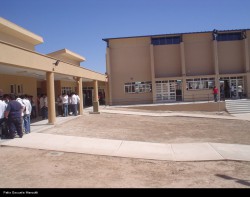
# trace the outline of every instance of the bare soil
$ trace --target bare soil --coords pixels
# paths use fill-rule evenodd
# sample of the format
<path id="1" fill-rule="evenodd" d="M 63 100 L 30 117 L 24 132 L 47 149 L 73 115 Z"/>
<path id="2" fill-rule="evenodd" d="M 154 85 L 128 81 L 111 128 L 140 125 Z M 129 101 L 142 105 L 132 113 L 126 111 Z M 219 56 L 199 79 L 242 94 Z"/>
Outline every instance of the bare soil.
<path id="1" fill-rule="evenodd" d="M 0 188 L 113 188 L 250 188 L 250 162 L 232 161 L 181 162 L 148 160 L 139 159 L 68 153 L 60 153 L 51 151 L 2 146 L 0 149 Z M 163 143 L 215 142 L 222 143 L 250 144 L 250 121 L 176 117 L 155 117 L 101 113 L 100 115 L 92 114 L 86 114 L 71 121 L 58 125 L 51 129 L 42 132 L 45 133 L 112 139 L 140 141 Z"/>

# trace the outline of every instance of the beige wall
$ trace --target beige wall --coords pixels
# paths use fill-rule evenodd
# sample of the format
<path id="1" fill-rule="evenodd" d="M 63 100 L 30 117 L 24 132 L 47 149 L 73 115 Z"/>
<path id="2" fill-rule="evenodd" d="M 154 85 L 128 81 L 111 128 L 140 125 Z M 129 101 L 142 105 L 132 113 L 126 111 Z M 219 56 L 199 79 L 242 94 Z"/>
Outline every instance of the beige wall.
<path id="1" fill-rule="evenodd" d="M 181 76 L 181 58 L 180 45 L 175 44 L 173 45 L 162 45 L 154 46 L 154 58 L 155 72 L 155 76 L 156 78 L 167 77 L 172 77 Z"/>
<path id="2" fill-rule="evenodd" d="M 19 46 L 23 48 L 27 48 L 26 49 L 34 51 L 35 50 L 35 46 L 31 44 L 17 38 L 7 34 L 3 32 L 0 32 L 0 40 L 4 42 L 10 43 L 11 44 Z"/>
<path id="3" fill-rule="evenodd" d="M 244 45 L 243 40 L 239 41 L 230 41 L 218 42 L 218 55 L 219 69 L 219 73 L 222 74 L 226 74 L 243 73 L 244 71 Z"/>
<path id="4" fill-rule="evenodd" d="M 94 87 L 94 83 L 92 82 L 83 82 L 83 87 Z M 105 87 L 105 84 L 107 83 L 98 81 L 98 88 L 103 87 Z"/>
<path id="5" fill-rule="evenodd" d="M 123 100 L 131 100 L 135 101 L 139 99 L 140 100 L 142 99 L 147 100 L 152 98 L 152 93 L 138 94 L 125 94 L 124 87 L 124 83 L 132 82 L 136 82 L 151 81 L 150 55 L 150 38 L 133 38 L 131 39 L 123 39 L 111 40 L 109 44 L 110 44 L 110 53 L 111 59 L 110 59 L 112 82 L 113 80 L 112 87 L 112 97 L 118 100 L 122 99 Z"/>
<path id="6" fill-rule="evenodd" d="M 54 83 L 55 89 L 55 98 L 59 97 L 57 96 L 60 95 L 61 95 L 61 89 L 62 85 L 61 87 L 61 81 L 60 80 L 56 80 Z"/>
<path id="7" fill-rule="evenodd" d="M 36 80 L 35 78 L 27 77 L 18 76 L 10 75 L 6 75 L 0 74 L 1 83 L 0 84 L 0 90 L 1 88 L 4 92 L 4 94 L 10 94 L 10 86 L 11 84 L 22 85 L 23 87 L 23 94 L 26 94 L 31 95 L 36 97 L 37 95 L 37 91 Z"/>
<path id="8" fill-rule="evenodd" d="M 185 95 L 183 97 L 184 101 L 210 101 L 214 100 L 212 92 L 212 89 L 208 89 L 210 90 L 187 90 L 185 91 Z"/>
<path id="9" fill-rule="evenodd" d="M 248 53 L 249 59 L 250 57 L 250 30 L 245 33 L 247 33 L 248 43 L 248 49 L 249 49 Z M 250 62 L 249 61 L 249 63 L 250 63 Z"/>
<path id="10" fill-rule="evenodd" d="M 214 74 L 213 52 L 212 47 L 212 34 L 210 33 L 203 33 L 201 34 L 187 34 L 183 35 L 184 46 L 185 50 L 185 57 L 186 73 L 188 76 L 199 75 L 207 75 Z"/>

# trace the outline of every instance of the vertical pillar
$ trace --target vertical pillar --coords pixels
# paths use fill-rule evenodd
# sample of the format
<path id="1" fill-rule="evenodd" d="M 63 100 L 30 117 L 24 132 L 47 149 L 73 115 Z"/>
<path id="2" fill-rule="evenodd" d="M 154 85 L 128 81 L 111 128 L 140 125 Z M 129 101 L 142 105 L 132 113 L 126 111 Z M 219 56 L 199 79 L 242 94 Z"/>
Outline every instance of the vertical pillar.
<path id="1" fill-rule="evenodd" d="M 93 84 L 94 82 L 94 94 L 93 109 L 94 114 L 95 113 L 99 113 L 99 108 L 98 93 L 98 81 L 96 80 L 94 80 Z"/>
<path id="2" fill-rule="evenodd" d="M 80 98 L 79 107 L 79 115 L 83 115 L 83 99 L 82 84 L 82 79 L 83 78 L 79 77 L 77 79 L 77 93 Z"/>
<path id="3" fill-rule="evenodd" d="M 217 75 L 219 74 L 219 65 L 218 50 L 218 43 L 215 39 L 213 42 L 213 50 L 214 64 L 214 74 Z"/>
<path id="4" fill-rule="evenodd" d="M 150 59 L 151 73 L 152 89 L 152 97 L 153 103 L 156 103 L 156 89 L 155 76 L 155 72 L 154 57 L 154 47 L 151 43 L 150 48 Z"/>
<path id="5" fill-rule="evenodd" d="M 109 98 L 108 98 L 109 100 L 108 101 L 109 105 L 112 105 L 112 84 L 111 86 L 112 80 L 111 72 L 110 57 L 110 49 L 111 48 L 107 47 L 106 52 L 106 69 L 108 77 L 108 88 L 109 94 L 108 92 Z"/>
<path id="6" fill-rule="evenodd" d="M 218 50 L 218 44 L 217 40 L 214 40 L 213 43 L 213 51 L 214 63 L 214 67 L 215 81 L 215 85 L 218 89 L 219 90 L 218 95 L 219 99 L 220 97 L 220 89 L 219 74 L 219 65 Z"/>
<path id="7" fill-rule="evenodd" d="M 180 46 L 181 58 L 181 64 L 182 80 L 182 100 L 185 101 L 186 91 L 187 93 L 186 86 L 186 70 L 185 55 L 185 49 L 184 42 L 181 42 Z"/>
<path id="8" fill-rule="evenodd" d="M 47 87 L 47 91 L 48 107 L 48 123 L 53 124 L 55 124 L 56 119 L 55 106 L 55 100 L 54 83 L 54 73 L 52 72 L 46 72 Z"/>
<path id="9" fill-rule="evenodd" d="M 245 88 L 244 86 L 245 89 L 244 90 L 246 94 L 247 98 L 250 98 L 250 64 L 249 57 L 250 59 L 249 54 L 250 54 L 249 51 L 249 45 L 248 38 L 245 38 L 244 41 L 244 46 L 245 60 L 245 64 L 246 80 L 247 83 Z"/>
<path id="10" fill-rule="evenodd" d="M 109 94 L 109 86 L 108 88 L 109 85 L 107 80 L 105 83 L 105 88 L 104 86 L 105 90 L 104 88 L 105 98 L 105 106 L 108 105 L 109 105 L 109 99 L 110 101 L 109 97 L 110 99 Z"/>

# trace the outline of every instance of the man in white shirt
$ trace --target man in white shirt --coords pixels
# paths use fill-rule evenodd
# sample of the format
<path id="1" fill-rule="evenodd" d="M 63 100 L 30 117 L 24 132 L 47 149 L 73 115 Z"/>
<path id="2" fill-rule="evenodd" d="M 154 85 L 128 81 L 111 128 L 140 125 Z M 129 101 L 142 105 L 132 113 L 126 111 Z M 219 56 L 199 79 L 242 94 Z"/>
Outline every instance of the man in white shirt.
<path id="1" fill-rule="evenodd" d="M 24 129 L 26 134 L 30 133 L 30 117 L 32 109 L 32 107 L 30 101 L 28 99 L 28 95 L 24 95 L 22 101 L 25 106 L 24 114 L 23 118 L 24 122 Z"/>
<path id="2" fill-rule="evenodd" d="M 73 113 L 76 117 L 77 115 L 77 104 L 79 103 L 80 99 L 80 97 L 74 93 L 72 93 L 71 100 L 71 102 L 73 110 Z"/>
<path id="3" fill-rule="evenodd" d="M 69 103 L 68 95 L 65 93 L 64 92 L 62 96 L 63 110 L 63 116 L 66 117 L 68 116 L 68 101 Z"/>
<path id="4" fill-rule="evenodd" d="M 5 120 L 4 117 L 4 113 L 7 107 L 7 105 L 0 97 L 0 128 L 2 124 Z"/>
<path id="5" fill-rule="evenodd" d="M 235 97 L 234 96 L 234 91 L 235 89 L 233 84 L 231 84 L 231 98 Z"/>

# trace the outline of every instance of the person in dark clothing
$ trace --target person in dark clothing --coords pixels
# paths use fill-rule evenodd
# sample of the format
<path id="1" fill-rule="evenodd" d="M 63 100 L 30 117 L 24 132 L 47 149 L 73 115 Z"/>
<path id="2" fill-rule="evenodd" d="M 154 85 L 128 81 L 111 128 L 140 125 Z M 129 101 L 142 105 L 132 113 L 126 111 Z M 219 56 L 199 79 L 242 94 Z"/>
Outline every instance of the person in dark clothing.
<path id="1" fill-rule="evenodd" d="M 21 115 L 24 109 L 21 104 L 17 101 L 16 102 L 15 97 L 14 95 L 10 95 L 10 101 L 7 106 L 5 113 L 5 117 L 7 120 L 10 134 L 9 138 L 13 139 L 15 136 L 15 130 L 21 139 L 23 135 L 22 128 L 22 117 Z"/>

